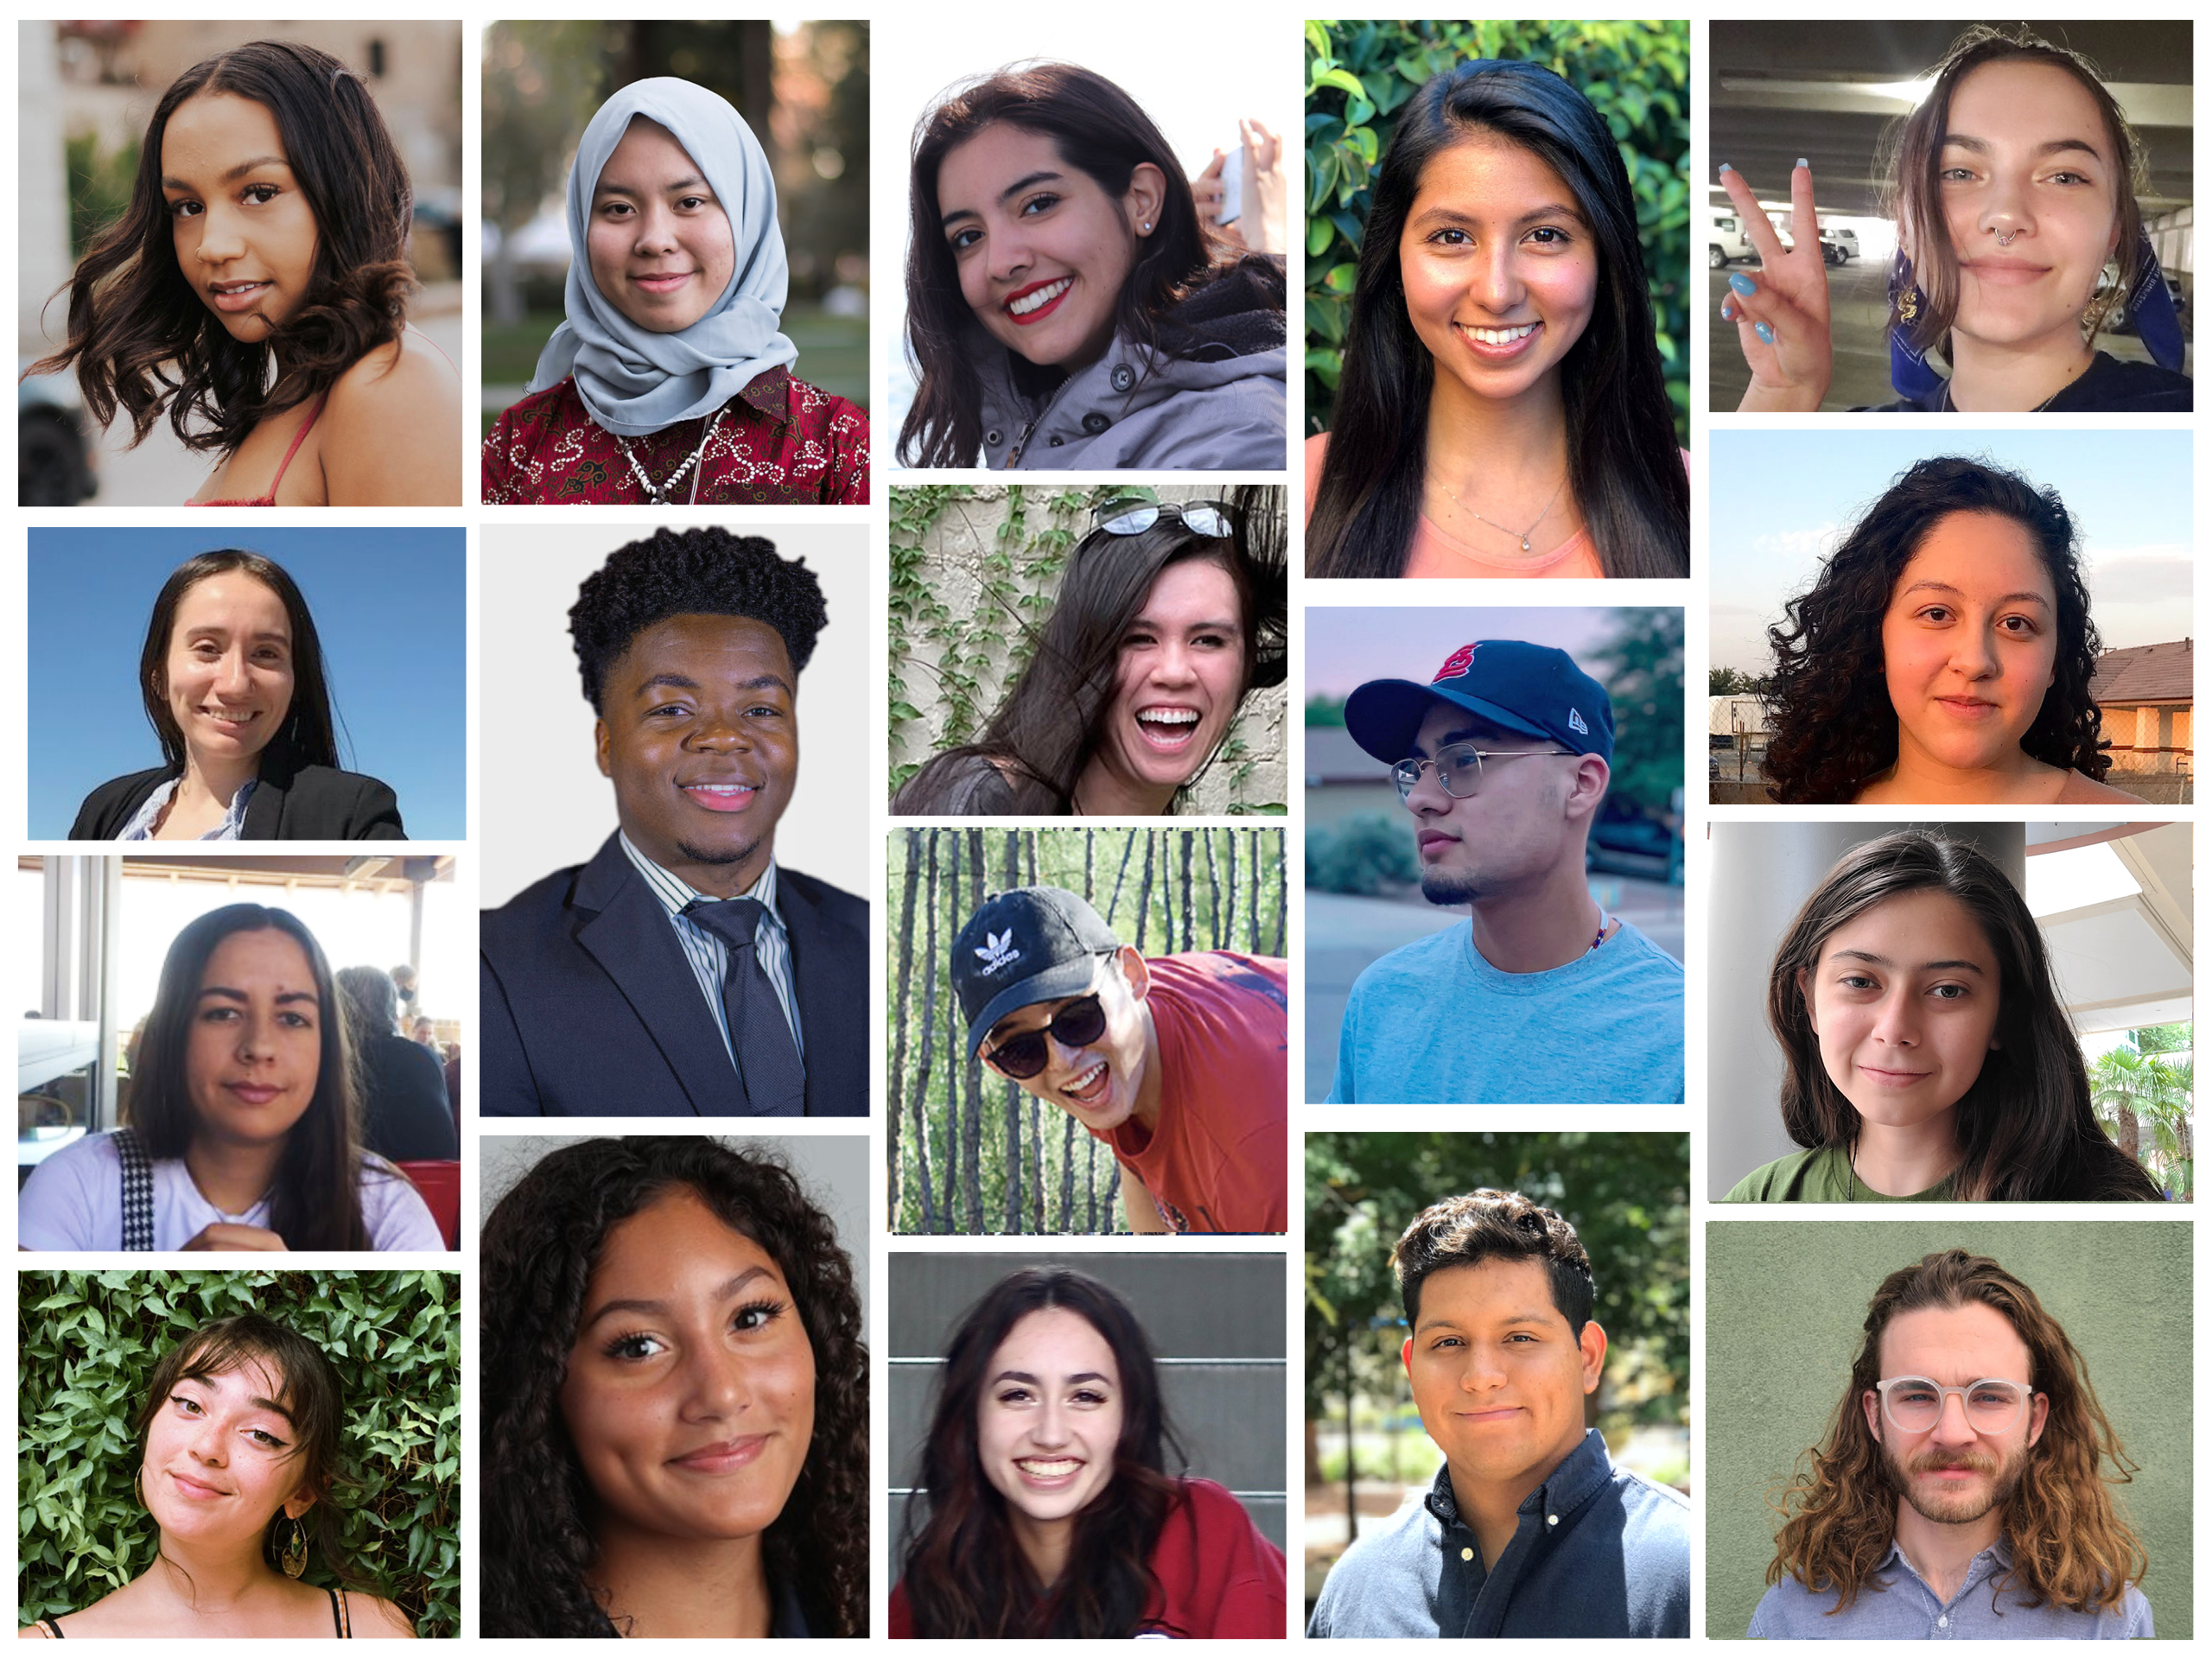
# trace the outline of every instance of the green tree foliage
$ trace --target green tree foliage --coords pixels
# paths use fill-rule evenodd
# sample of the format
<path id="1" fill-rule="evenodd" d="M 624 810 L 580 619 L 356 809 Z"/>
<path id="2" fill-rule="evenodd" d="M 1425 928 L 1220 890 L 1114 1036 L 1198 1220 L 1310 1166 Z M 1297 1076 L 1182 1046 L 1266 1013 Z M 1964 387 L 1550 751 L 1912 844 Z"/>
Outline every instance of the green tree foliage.
<path id="1" fill-rule="evenodd" d="M 1440 1198 L 1484 1186 L 1516 1191 L 1555 1210 L 1573 1224 L 1592 1262 L 1597 1294 L 1594 1316 L 1609 1337 L 1606 1385 L 1599 1396 L 1599 1426 L 1615 1434 L 1636 1422 L 1688 1422 L 1690 1321 L 1688 1136 L 1681 1134 L 1430 1132 L 1405 1134 L 1310 1133 L 1306 1136 L 1306 1409 L 1310 1421 L 1340 1405 L 1347 1377 L 1357 1392 L 1400 1398 L 1399 1348 L 1406 1333 L 1389 1253 L 1412 1217 Z"/>
<path id="2" fill-rule="evenodd" d="M 65 138 L 65 158 L 69 186 L 72 257 L 81 257 L 100 234 L 120 219 L 128 207 L 140 159 L 141 140 L 134 133 L 116 150 L 105 150 L 96 134 L 87 134 Z"/>
<path id="3" fill-rule="evenodd" d="M 1284 838 L 1281 830 L 916 830 L 893 832 L 887 878 L 893 902 L 887 981 L 891 1000 L 887 1180 L 894 1231 L 959 1234 L 1100 1234 L 1123 1231 L 1116 1160 L 1069 1115 L 1029 1096 L 968 1055 L 963 1015 L 947 970 L 952 939 L 988 893 L 1019 886 L 1054 885 L 1084 896 L 1122 941 L 1149 957 L 1208 949 L 1281 957 L 1286 938 Z"/>
<path id="4" fill-rule="evenodd" d="M 1614 633 L 1584 664 L 1605 683 L 1615 709 L 1616 739 L 1611 765 L 1611 792 L 1656 812 L 1669 809 L 1674 791 L 1683 785 L 1684 702 L 1684 639 L 1682 611 L 1671 607 L 1617 608 Z"/>
<path id="5" fill-rule="evenodd" d="M 337 1527 L 340 1553 L 372 1592 L 398 1603 L 423 1637 L 459 1635 L 461 1340 L 457 1274 L 435 1272 L 230 1269 L 219 1271 L 23 1274 L 19 1280 L 19 1619 L 23 1623 L 83 1607 L 129 1581 L 153 1562 L 158 1531 L 132 1490 L 141 1448 L 133 1427 L 155 1364 L 178 1340 L 212 1319 L 258 1311 L 317 1343 L 338 1372 L 346 1398 L 338 1482 L 319 1524 Z M 308 1582 L 327 1581 L 319 1557 L 311 1554 Z"/>
<path id="6" fill-rule="evenodd" d="M 1304 724 L 1309 728 L 1342 728 L 1345 726 L 1344 709 L 1346 698 L 1317 695 L 1308 698 L 1305 707 Z"/>
<path id="7" fill-rule="evenodd" d="M 1756 695 L 1760 689 L 1759 683 L 1740 671 L 1727 667 L 1712 666 L 1708 668 L 1708 696 L 1726 696 Z"/>
<path id="8" fill-rule="evenodd" d="M 1396 114 L 1416 89 L 1434 74 L 1465 59 L 1503 58 L 1537 61 L 1561 74 L 1588 99 L 1613 130 L 1635 194 L 1656 335 L 1681 442 L 1688 438 L 1688 277 L 1689 252 L 1688 25 L 1684 21 L 1485 21 L 1409 22 L 1357 21 L 1306 22 L 1306 411 L 1310 432 L 1329 429 L 1373 172 L 1395 129 Z"/>
<path id="9" fill-rule="evenodd" d="M 2131 1030 L 2127 1044 L 2101 1054 L 2088 1067 L 2094 1110 L 2117 1145 L 2141 1165 L 2171 1198 L 2186 1200 L 2193 1196 L 2193 1027 L 2184 1022 Z"/>

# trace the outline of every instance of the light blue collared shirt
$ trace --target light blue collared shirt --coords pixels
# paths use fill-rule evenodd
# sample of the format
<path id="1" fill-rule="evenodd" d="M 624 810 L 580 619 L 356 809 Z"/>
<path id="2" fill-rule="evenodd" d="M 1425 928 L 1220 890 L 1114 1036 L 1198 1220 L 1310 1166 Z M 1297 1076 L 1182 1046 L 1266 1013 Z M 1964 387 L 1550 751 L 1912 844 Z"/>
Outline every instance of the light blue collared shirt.
<path id="1" fill-rule="evenodd" d="M 174 797 L 181 779 L 172 779 L 155 790 L 115 838 L 122 842 L 152 840 L 156 822 Z M 251 779 L 241 785 L 233 796 L 223 822 L 198 838 L 202 841 L 235 841 L 240 836 L 247 804 L 258 782 Z"/>
<path id="2" fill-rule="evenodd" d="M 1794 1578 L 1786 1578 L 1766 1592 L 1746 1634 L 1755 1639 L 1845 1638 L 1856 1640 L 2148 1638 L 2153 1636 L 2152 1609 L 2138 1588 L 2130 1584 L 2119 1602 L 2094 1615 L 2047 1603 L 2032 1608 L 2025 1605 L 2030 1592 L 2016 1583 L 1995 1588 L 1990 1581 L 2012 1569 L 2010 1554 L 2001 1540 L 1973 1558 L 1960 1591 L 1948 1602 L 1939 1598 L 1895 1544 L 1848 1609 L 1835 1611 L 1840 1597 L 1834 1590 L 1813 1592 Z"/>
<path id="3" fill-rule="evenodd" d="M 728 948 L 722 938 L 681 913 L 686 906 L 698 899 L 715 900 L 649 859 L 623 833 L 617 831 L 624 851 L 665 911 L 721 1033 L 734 1070 L 737 1065 L 722 998 L 722 987 L 728 967 Z M 772 857 L 765 873 L 744 895 L 760 902 L 766 910 L 765 925 L 756 929 L 753 948 L 776 993 L 803 1063 L 804 1046 L 796 997 L 788 934 L 778 903 L 778 868 Z"/>

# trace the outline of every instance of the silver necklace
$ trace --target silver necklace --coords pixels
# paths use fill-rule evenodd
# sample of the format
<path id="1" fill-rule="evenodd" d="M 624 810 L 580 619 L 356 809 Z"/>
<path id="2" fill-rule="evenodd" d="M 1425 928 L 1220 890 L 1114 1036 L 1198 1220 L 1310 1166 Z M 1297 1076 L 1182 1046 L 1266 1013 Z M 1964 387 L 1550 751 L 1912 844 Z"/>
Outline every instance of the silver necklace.
<path id="1" fill-rule="evenodd" d="M 1438 484 L 1461 510 L 1478 520 L 1516 537 L 1523 552 L 1531 551 L 1530 536 L 1548 514 L 1563 491 L 1567 476 L 1563 474 L 1560 484 L 1542 510 L 1525 531 L 1515 531 L 1510 527 L 1479 512 L 1465 503 L 1450 486 L 1440 478 Z"/>
<path id="2" fill-rule="evenodd" d="M 726 406 L 709 418 L 700 441 L 690 455 L 659 487 L 652 484 L 641 467 L 626 437 L 617 435 L 618 444 L 650 505 L 671 505 L 669 495 L 700 462 L 704 451 L 726 410 Z M 697 484 L 695 480 L 690 502 L 696 504 Z"/>

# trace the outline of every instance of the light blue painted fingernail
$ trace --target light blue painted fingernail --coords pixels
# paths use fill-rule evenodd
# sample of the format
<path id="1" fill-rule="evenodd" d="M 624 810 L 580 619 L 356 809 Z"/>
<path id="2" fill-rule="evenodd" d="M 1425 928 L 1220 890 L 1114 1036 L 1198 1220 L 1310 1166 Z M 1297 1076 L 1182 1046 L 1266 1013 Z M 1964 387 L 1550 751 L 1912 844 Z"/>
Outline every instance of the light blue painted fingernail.
<path id="1" fill-rule="evenodd" d="M 1809 168 L 1809 162 L 1806 158 L 1801 157 L 1796 161 L 1796 167 L 1801 168 Z"/>
<path id="2" fill-rule="evenodd" d="M 1718 172 L 1724 174 L 1735 171 L 1732 165 L 1724 162 L 1718 164 Z"/>
<path id="3" fill-rule="evenodd" d="M 1753 280 L 1742 273 L 1732 273 L 1729 277 L 1729 285 L 1739 295 L 1749 296 L 1757 292 L 1757 286 Z"/>
<path id="4" fill-rule="evenodd" d="M 1764 321 L 1755 323 L 1755 333 L 1763 342 L 1770 345 L 1774 343 L 1775 336 L 1771 327 Z"/>

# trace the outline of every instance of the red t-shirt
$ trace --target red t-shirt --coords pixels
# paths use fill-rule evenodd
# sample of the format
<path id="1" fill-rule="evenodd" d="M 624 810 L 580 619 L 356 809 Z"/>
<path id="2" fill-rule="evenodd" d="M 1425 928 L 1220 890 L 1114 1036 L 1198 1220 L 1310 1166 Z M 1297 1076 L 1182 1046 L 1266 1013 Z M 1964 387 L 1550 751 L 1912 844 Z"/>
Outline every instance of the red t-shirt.
<path id="1" fill-rule="evenodd" d="M 1138 1633 L 1189 1638 L 1284 1637 L 1287 1601 L 1286 1557 L 1255 1527 L 1240 1503 L 1224 1487 L 1203 1478 L 1180 1481 L 1183 1498 L 1168 1514 L 1149 1563 L 1159 1586 Z M 912 1613 L 902 1580 L 891 1594 L 888 1635 L 896 1640 L 914 1637 Z"/>
<path id="2" fill-rule="evenodd" d="M 1160 1047 L 1161 1084 L 1160 1121 L 1149 1134 L 1131 1121 L 1103 1136 L 1119 1161 L 1143 1183 L 1176 1230 L 1217 1233 L 1282 1233 L 1287 1231 L 1287 964 L 1282 959 L 1203 951 L 1147 960 L 1151 982 L 1147 997 Z"/>

